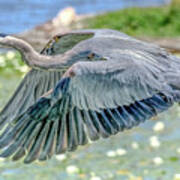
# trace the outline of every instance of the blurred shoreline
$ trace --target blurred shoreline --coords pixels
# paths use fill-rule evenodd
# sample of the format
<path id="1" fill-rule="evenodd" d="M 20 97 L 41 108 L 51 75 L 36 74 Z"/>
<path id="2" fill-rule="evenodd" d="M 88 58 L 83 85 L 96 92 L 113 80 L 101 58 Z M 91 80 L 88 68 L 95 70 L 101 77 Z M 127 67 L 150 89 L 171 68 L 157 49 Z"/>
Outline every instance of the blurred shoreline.
<path id="1" fill-rule="evenodd" d="M 95 17 L 100 14 L 87 14 L 83 15 L 83 14 L 80 15 L 76 14 L 75 9 L 71 7 L 67 7 L 58 13 L 53 19 L 48 21 L 43 24 L 38 25 L 31 29 L 16 35 L 17 36 L 29 42 L 37 51 L 41 51 L 41 50 L 51 37 L 52 38 L 54 35 L 67 32 L 73 29 L 79 29 L 84 28 L 84 24 L 81 22 L 88 20 L 88 19 L 93 17 L 94 19 Z M 158 45 L 166 49 L 171 52 L 176 53 L 180 53 L 180 37 L 171 38 L 169 37 L 152 37 L 144 36 L 142 35 L 141 37 L 137 37 L 138 39 L 153 43 Z M 107 14 L 105 13 L 100 13 L 103 14 Z"/>
<path id="2" fill-rule="evenodd" d="M 42 24 L 38 25 L 31 29 L 30 29 L 18 34 L 15 35 L 29 42 L 37 51 L 41 51 L 46 43 L 47 43 L 49 39 L 58 34 L 64 33 L 69 31 L 73 29 L 78 29 L 83 28 L 83 26 L 80 22 L 85 19 L 88 18 L 95 16 L 95 14 L 90 14 L 80 15 L 76 14 L 75 9 L 71 7 L 67 7 L 58 13 L 53 19 L 46 22 Z"/>
<path id="3" fill-rule="evenodd" d="M 54 18 L 58 12 L 69 6 L 73 7 L 76 10 L 77 14 L 83 15 L 84 14 L 93 14 L 100 13 L 117 10 L 126 8 L 135 7 L 156 7 L 170 3 L 171 0 L 114 0 L 104 0 L 106 1 L 98 0 L 56 0 L 46 1 L 36 0 L 27 1 L 19 0 L 0 0 L 0 31 L 6 33 L 19 33 L 32 28 L 36 26 Z"/>

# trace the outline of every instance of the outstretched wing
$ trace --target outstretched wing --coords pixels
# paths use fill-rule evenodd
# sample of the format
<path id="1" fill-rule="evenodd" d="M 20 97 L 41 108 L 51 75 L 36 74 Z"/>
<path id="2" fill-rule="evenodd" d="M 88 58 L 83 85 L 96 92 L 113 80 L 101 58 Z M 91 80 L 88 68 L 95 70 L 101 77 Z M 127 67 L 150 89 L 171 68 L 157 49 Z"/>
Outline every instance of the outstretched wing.
<path id="1" fill-rule="evenodd" d="M 42 70 L 32 69 L 27 74 L 22 81 L 9 101 L 2 111 L 0 113 L 0 128 L 1 130 L 6 123 L 6 122 L 10 122 L 16 117 L 20 115 L 24 112 L 40 98 L 40 96 L 41 96 L 52 88 L 54 88 L 57 83 L 60 79 L 63 72 L 67 70 L 62 69 L 61 72 L 57 71 L 50 72 Z M 71 48 L 81 41 L 90 38 L 94 34 L 90 33 L 85 33 L 81 32 L 83 33 L 70 33 L 58 35 L 53 38 L 49 42 L 42 51 L 41 54 L 50 55 L 57 55 L 63 53 Z"/>
<path id="2" fill-rule="evenodd" d="M 7 147 L 1 155 L 3 157 L 7 157 L 13 154 L 13 159 L 16 160 L 27 154 L 24 162 L 29 163 L 36 159 L 43 160 L 49 158 L 54 154 L 58 154 L 67 151 L 72 151 L 76 149 L 78 145 L 82 145 L 86 144 L 88 139 L 96 140 L 101 137 L 106 138 L 119 132 L 137 125 L 171 106 L 173 102 L 170 88 L 166 83 L 161 72 L 161 68 L 148 63 L 148 68 L 146 68 L 147 62 L 143 65 L 128 59 L 114 63 L 113 61 L 81 62 L 75 64 L 67 71 L 54 89 L 51 95 L 41 98 L 23 114 L 14 120 L 0 137 L 0 147 Z"/>
<path id="3" fill-rule="evenodd" d="M 47 92 L 51 89 L 54 88 L 57 83 L 61 78 L 62 74 L 68 69 L 60 69 L 49 72 L 49 71 L 42 70 L 32 69 L 27 74 L 22 81 L 11 98 L 7 104 L 0 113 L 0 129 L 2 129 L 6 123 L 6 122 L 10 122 L 16 117 L 20 115 L 24 112 L 40 98 L 43 94 Z M 92 37 L 94 33 L 83 32 L 77 33 L 79 32 L 75 32 L 73 33 L 61 34 L 54 37 L 50 40 L 42 51 L 41 54 L 50 55 L 57 55 L 69 50 L 79 42 Z"/>
<path id="4" fill-rule="evenodd" d="M 13 95 L 0 113 L 0 129 L 2 129 L 7 122 L 11 122 L 14 118 L 20 115 L 24 112 L 32 105 L 46 92 L 55 87 L 55 86 L 60 79 L 63 72 L 50 72 L 33 69 L 29 71 L 20 84 Z"/>
<path id="5" fill-rule="evenodd" d="M 55 55 L 62 54 L 71 49 L 80 42 L 84 40 L 86 40 L 94 36 L 94 33 L 92 32 L 69 32 L 71 33 L 62 34 L 54 36 L 52 40 L 50 40 L 41 53 L 45 54 L 46 55 L 50 55 L 48 54 Z"/>

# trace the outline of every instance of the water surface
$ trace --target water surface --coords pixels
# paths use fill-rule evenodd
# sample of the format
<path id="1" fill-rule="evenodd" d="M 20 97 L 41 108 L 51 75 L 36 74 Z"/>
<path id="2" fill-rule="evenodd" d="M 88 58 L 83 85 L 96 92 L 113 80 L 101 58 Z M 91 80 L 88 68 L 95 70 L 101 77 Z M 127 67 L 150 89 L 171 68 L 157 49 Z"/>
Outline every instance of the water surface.
<path id="1" fill-rule="evenodd" d="M 74 7 L 78 14 L 97 13 L 105 11 L 120 9 L 128 7 L 137 6 L 141 7 L 148 6 L 157 6 L 162 5 L 169 2 L 171 0 L 48 0 L 44 1 L 40 0 L 0 0 L 0 32 L 13 33 L 21 32 L 53 18 L 59 11 L 66 7 L 70 6 Z"/>

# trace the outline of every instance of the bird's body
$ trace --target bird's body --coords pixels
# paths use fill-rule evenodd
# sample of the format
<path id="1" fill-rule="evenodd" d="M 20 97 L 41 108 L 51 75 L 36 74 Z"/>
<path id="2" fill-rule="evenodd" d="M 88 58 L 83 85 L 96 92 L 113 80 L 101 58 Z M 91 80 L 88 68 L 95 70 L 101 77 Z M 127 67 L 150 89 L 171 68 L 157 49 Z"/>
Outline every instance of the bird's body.
<path id="1" fill-rule="evenodd" d="M 55 36 L 43 50 L 40 55 L 34 51 L 31 46 L 24 42 L 15 38 L 11 37 L 0 38 L 0 44 L 11 46 L 17 49 L 21 52 L 25 62 L 33 68 L 25 77 L 13 96 L 0 114 L 0 128 L 8 123 L 7 127 L 0 137 L 0 148 L 7 147 L 4 151 L 1 156 L 6 157 L 13 155 L 13 159 L 16 160 L 22 157 L 27 153 L 25 160 L 26 164 L 36 159 L 43 160 L 51 157 L 52 155 L 75 150 L 79 145 L 83 145 L 87 143 L 89 139 L 96 140 L 101 137 L 106 138 L 119 132 L 137 125 L 154 116 L 158 113 L 166 110 L 176 102 L 180 102 L 180 60 L 159 47 L 154 45 L 137 40 L 117 31 L 104 29 L 102 30 L 78 30 L 66 34 Z"/>

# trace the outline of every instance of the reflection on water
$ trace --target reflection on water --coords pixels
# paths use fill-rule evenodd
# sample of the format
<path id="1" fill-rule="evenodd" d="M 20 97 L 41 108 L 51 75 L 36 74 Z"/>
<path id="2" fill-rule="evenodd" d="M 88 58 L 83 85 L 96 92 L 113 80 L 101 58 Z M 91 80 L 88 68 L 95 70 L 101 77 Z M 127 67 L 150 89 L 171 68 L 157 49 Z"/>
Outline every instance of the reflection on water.
<path id="1" fill-rule="evenodd" d="M 18 179 L 29 180 L 67 180 L 79 180 L 83 179 L 88 180 L 155 180 L 159 179 L 166 180 L 178 179 L 180 175 L 180 130 L 180 107 L 176 105 L 167 112 L 160 115 L 152 120 L 150 120 L 138 127 L 122 133 L 108 139 L 103 139 L 96 142 L 80 148 L 75 152 L 66 154 L 67 155 L 54 156 L 51 160 L 44 162 L 36 162 L 29 165 L 25 165 L 20 162 L 12 162 L 10 159 L 6 160 L 0 159 L 0 180 L 14 180 Z M 4 104 L 17 86 L 21 79 L 20 75 L 13 75 L 8 77 L 0 73 L 0 108 Z"/>

